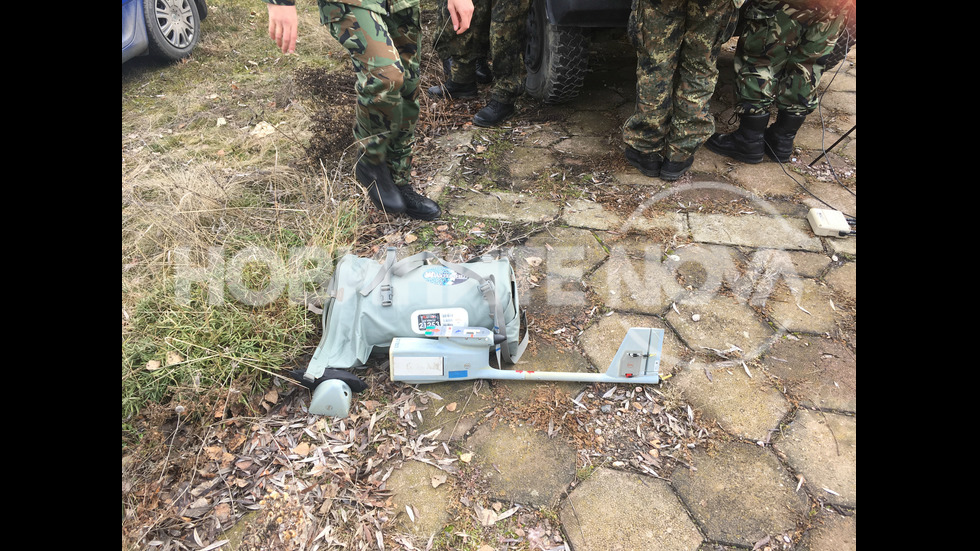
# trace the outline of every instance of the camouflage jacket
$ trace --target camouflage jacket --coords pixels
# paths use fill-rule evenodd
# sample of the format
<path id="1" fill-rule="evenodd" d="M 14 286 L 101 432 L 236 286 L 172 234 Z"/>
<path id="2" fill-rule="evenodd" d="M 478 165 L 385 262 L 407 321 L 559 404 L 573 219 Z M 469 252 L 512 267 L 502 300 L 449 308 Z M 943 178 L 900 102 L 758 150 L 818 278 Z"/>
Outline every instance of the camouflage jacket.
<path id="1" fill-rule="evenodd" d="M 348 4 L 354 6 L 360 7 L 374 12 L 387 15 L 396 12 L 409 8 L 418 8 L 420 0 L 332 0 L 332 3 Z M 266 4 L 281 5 L 295 5 L 295 0 L 263 0 Z M 317 0 L 318 6 L 329 2 L 326 0 Z"/>

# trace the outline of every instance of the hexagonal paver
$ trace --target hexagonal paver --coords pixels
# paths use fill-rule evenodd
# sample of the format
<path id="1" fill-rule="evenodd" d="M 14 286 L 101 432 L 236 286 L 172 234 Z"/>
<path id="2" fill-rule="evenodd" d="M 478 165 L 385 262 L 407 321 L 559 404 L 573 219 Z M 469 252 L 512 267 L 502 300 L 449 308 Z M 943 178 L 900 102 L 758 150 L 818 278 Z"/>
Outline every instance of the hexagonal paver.
<path id="1" fill-rule="evenodd" d="M 420 390 L 431 393 L 426 398 L 427 403 L 421 404 L 421 418 L 418 428 L 419 434 L 426 434 L 441 429 L 433 438 L 440 441 L 459 440 L 481 419 L 490 404 L 491 396 L 490 388 L 486 381 L 463 381 L 461 382 L 449 382 L 419 385 Z M 414 421 L 420 421 L 417 414 Z"/>
<path id="2" fill-rule="evenodd" d="M 570 493 L 558 513 L 567 537 L 575 551 L 630 551 L 639 550 L 696 551 L 703 539 L 695 524 L 666 481 L 641 475 L 600 467 Z"/>
<path id="3" fill-rule="evenodd" d="M 448 508 L 451 498 L 451 484 L 445 483 L 433 487 L 432 478 L 446 475 L 440 469 L 417 461 L 407 461 L 399 468 L 394 470 L 387 481 L 387 489 L 393 493 L 391 499 L 394 512 L 394 521 L 398 529 L 425 538 L 437 533 L 450 519 Z M 412 515 L 408 513 L 407 507 L 412 507 Z"/>
<path id="4" fill-rule="evenodd" d="M 780 327 L 789 332 L 818 333 L 825 333 L 830 331 L 835 327 L 837 312 L 833 302 L 832 292 L 827 287 L 813 279 L 801 278 L 798 285 L 776 288 L 768 302 L 771 306 L 771 318 Z"/>
<path id="5" fill-rule="evenodd" d="M 790 411 L 791 405 L 782 394 L 769 383 L 761 372 L 751 377 L 742 366 L 712 366 L 701 363 L 695 363 L 677 373 L 666 385 L 672 390 L 678 391 L 691 406 L 705 413 L 707 418 L 717 421 L 722 428 L 732 434 L 755 441 L 767 442 L 772 432 L 778 429 L 779 423 Z"/>
<path id="6" fill-rule="evenodd" d="M 472 465 L 480 470 L 489 487 L 492 496 L 516 503 L 538 507 L 554 505 L 575 478 L 576 458 L 574 447 L 560 438 L 548 438 L 546 434 L 526 425 L 514 427 L 485 422 L 465 442 L 464 447 L 472 451 Z"/>
<path id="7" fill-rule="evenodd" d="M 700 448 L 694 450 L 691 464 L 697 471 L 680 467 L 671 476 L 672 483 L 708 539 L 723 543 L 752 546 L 767 535 L 774 536 L 792 532 L 808 510 L 808 500 L 803 490 L 795 491 L 796 483 L 771 451 L 757 445 L 738 442 L 720 442 L 710 454 Z"/>
<path id="8" fill-rule="evenodd" d="M 586 279 L 606 306 L 613 309 L 646 314 L 659 314 L 666 310 L 683 289 L 663 264 L 663 245 L 650 242 L 641 248 L 629 247 L 617 243 L 610 246 L 610 255 L 606 262 Z"/>
<path id="9" fill-rule="evenodd" d="M 606 253 L 596 237 L 591 231 L 574 228 L 563 228 L 559 227 L 537 233 L 529 238 L 525 245 L 515 250 L 515 271 L 519 274 L 525 272 L 537 274 L 547 277 L 556 276 L 564 278 L 580 279 L 606 258 Z"/>
<path id="10" fill-rule="evenodd" d="M 856 512 L 852 512 L 849 516 L 843 516 L 834 511 L 827 509 L 823 509 L 814 520 L 815 527 L 808 531 L 801 540 L 798 548 L 802 551 L 856 551 Z"/>
<path id="11" fill-rule="evenodd" d="M 697 353 L 709 353 L 713 350 L 728 351 L 734 346 L 741 350 L 741 357 L 746 360 L 759 356 L 768 346 L 775 332 L 758 318 L 754 310 L 745 302 L 729 296 L 719 294 L 708 300 L 690 304 L 678 303 L 667 312 L 667 320 L 689 347 Z"/>
<path id="12" fill-rule="evenodd" d="M 577 372 L 589 372 L 590 365 L 586 358 L 578 351 L 561 349 L 554 345 L 546 342 L 535 342 L 533 347 L 529 347 L 513 369 L 532 371 Z M 506 400 L 517 402 L 524 402 L 534 399 L 535 393 L 543 387 L 552 385 L 565 394 L 572 397 L 580 393 L 587 384 L 579 382 L 550 382 L 516 381 L 499 380 L 494 383 L 499 396 Z"/>
<path id="13" fill-rule="evenodd" d="M 856 354 L 837 340 L 816 336 L 787 336 L 774 343 L 761 360 L 763 366 L 771 374 L 777 377 L 782 388 L 795 397 L 805 406 L 839 411 L 856 412 Z"/>
<path id="14" fill-rule="evenodd" d="M 588 359 L 599 372 L 605 372 L 613 360 L 629 329 L 635 327 L 665 329 L 661 355 L 660 374 L 664 375 L 673 373 L 688 363 L 691 353 L 659 317 L 631 314 L 614 313 L 602 317 L 595 323 L 586 328 L 580 338 L 580 343 Z"/>
<path id="15" fill-rule="evenodd" d="M 838 505 L 856 506 L 856 416 L 818 412 L 802 409 L 774 443 L 775 449 L 785 454 L 788 464 L 806 479 L 806 483 L 816 497 Z"/>

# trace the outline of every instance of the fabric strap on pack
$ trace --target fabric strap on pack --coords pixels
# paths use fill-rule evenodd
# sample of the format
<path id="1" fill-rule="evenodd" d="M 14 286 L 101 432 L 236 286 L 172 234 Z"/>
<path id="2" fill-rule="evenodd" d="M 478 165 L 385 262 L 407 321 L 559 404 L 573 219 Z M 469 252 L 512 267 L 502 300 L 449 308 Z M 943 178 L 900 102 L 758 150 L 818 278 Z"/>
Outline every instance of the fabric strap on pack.
<path id="1" fill-rule="evenodd" d="M 516 350 L 511 351 L 506 335 L 506 322 L 503 311 L 503 306 L 497 298 L 495 278 L 491 275 L 485 277 L 460 264 L 449 263 L 429 252 L 425 251 L 396 262 L 396 248 L 388 247 L 386 259 L 373 279 L 359 291 L 362 296 L 368 296 L 375 288 L 379 288 L 383 306 L 390 306 L 392 299 L 390 280 L 392 275 L 400 277 L 424 265 L 430 260 L 478 282 L 479 288 L 484 299 L 488 303 L 494 323 L 494 333 L 504 337 L 496 351 L 498 366 L 502 366 L 501 359 L 502 354 L 511 363 L 516 363 L 527 347 L 529 340 L 529 330 L 526 331 Z M 525 328 L 528 327 L 524 319 Z"/>

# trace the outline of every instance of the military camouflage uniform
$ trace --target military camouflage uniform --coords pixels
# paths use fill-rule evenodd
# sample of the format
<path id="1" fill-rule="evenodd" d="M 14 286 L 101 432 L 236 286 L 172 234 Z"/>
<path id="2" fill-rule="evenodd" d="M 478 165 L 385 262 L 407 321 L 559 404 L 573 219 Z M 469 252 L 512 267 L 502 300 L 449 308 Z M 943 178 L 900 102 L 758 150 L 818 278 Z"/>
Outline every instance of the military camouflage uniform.
<path id="1" fill-rule="evenodd" d="M 470 84 L 476 82 L 476 60 L 487 58 L 490 50 L 489 30 L 490 24 L 490 10 L 491 0 L 473 0 L 474 10 L 468 30 L 458 36 L 453 29 L 447 4 L 440 4 L 438 26 L 435 31 L 433 45 L 440 60 L 452 58 L 451 79 L 456 84 Z"/>
<path id="2" fill-rule="evenodd" d="M 798 115 L 806 115 L 814 110 L 817 104 L 817 87 L 824 69 L 819 60 L 832 52 L 847 17 L 841 2 L 795 0 L 789 3 L 776 0 L 757 0 L 749 3 L 744 11 L 746 26 L 739 39 L 735 57 L 737 112 L 753 115 L 767 113 L 774 103 L 779 110 Z"/>
<path id="3" fill-rule="evenodd" d="M 678 162 L 690 159 L 698 148 L 714 132 L 714 121 L 707 108 L 718 78 L 717 59 L 725 32 L 736 16 L 738 7 L 745 0 L 634 0 L 628 26 L 628 34 L 638 53 L 636 111 L 624 125 L 624 142 L 641 153 L 660 153 L 665 160 Z"/>
<path id="4" fill-rule="evenodd" d="M 490 37 L 492 65 L 494 80 L 490 98 L 501 103 L 511 105 L 523 94 L 525 73 L 523 55 L 525 46 L 526 22 L 531 0 L 492 0 L 490 15 Z"/>
<path id="5" fill-rule="evenodd" d="M 420 43 L 421 37 L 419 0 L 339 0 L 335 2 L 317 0 L 321 23 L 328 26 L 332 35 L 348 50 L 357 78 L 356 89 L 358 97 L 353 131 L 364 159 L 373 164 L 387 162 L 396 185 L 409 185 L 415 129 L 419 116 L 418 86 L 420 79 Z M 263 0 L 269 4 L 294 5 L 295 0 Z"/>

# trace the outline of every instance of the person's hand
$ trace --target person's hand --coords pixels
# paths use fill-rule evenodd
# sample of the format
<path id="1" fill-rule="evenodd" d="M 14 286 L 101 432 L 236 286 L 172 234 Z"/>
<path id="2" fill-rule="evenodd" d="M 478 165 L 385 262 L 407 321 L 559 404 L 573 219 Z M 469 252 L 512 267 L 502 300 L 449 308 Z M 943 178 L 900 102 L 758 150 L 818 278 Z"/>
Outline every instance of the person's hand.
<path id="1" fill-rule="evenodd" d="M 297 40 L 298 21 L 297 12 L 295 6 L 268 4 L 269 24 L 269 35 L 281 49 L 283 53 L 294 53 Z"/>
<path id="2" fill-rule="evenodd" d="M 457 34 L 461 34 L 469 28 L 474 9 L 472 0 L 449 0 L 447 5 L 453 25 L 453 27 Z"/>

